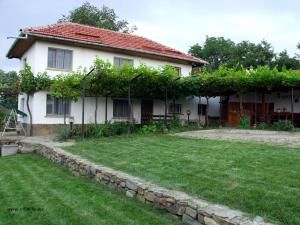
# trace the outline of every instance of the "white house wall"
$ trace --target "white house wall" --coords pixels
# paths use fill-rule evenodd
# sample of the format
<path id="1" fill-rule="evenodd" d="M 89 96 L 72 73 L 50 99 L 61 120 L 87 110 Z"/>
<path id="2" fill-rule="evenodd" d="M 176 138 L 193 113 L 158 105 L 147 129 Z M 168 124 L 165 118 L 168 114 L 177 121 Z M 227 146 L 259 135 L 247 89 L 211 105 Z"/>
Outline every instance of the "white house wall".
<path id="1" fill-rule="evenodd" d="M 21 59 L 27 58 L 27 61 L 30 66 L 31 65 L 33 73 L 35 74 L 39 72 L 48 72 L 49 76 L 53 77 L 58 74 L 62 73 L 62 71 L 55 70 L 47 68 L 48 58 L 48 48 L 59 48 L 63 49 L 72 50 L 73 52 L 72 70 L 74 71 L 85 68 L 88 70 L 92 65 L 97 56 L 100 59 L 113 63 L 114 57 L 123 57 L 133 60 L 134 66 L 138 66 L 142 64 L 156 68 L 158 68 L 167 64 L 179 67 L 181 68 L 182 75 L 188 75 L 192 70 L 192 65 L 187 65 L 168 62 L 138 57 L 125 55 L 121 54 L 107 52 L 91 49 L 57 44 L 46 42 L 36 41 L 28 51 L 24 55 Z"/>

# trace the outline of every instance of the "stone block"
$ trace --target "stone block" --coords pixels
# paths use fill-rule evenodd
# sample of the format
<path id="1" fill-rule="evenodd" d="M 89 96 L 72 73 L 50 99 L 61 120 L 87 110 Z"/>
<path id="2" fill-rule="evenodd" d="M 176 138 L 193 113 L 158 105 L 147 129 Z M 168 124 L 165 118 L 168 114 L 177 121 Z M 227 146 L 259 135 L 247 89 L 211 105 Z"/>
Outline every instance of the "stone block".
<path id="1" fill-rule="evenodd" d="M 194 209 L 190 207 L 186 207 L 185 214 L 186 214 L 195 219 L 197 218 L 197 210 Z"/>
<path id="2" fill-rule="evenodd" d="M 188 224 L 191 225 L 203 225 L 201 224 L 197 221 L 191 217 L 185 214 L 183 214 L 182 219 L 183 222 Z"/>
<path id="3" fill-rule="evenodd" d="M 133 198 L 135 196 L 135 192 L 130 190 L 126 191 L 126 196 L 130 198 Z"/>
<path id="4" fill-rule="evenodd" d="M 7 145 L 2 145 L 2 147 L 0 147 L 1 149 L 1 156 L 6 156 L 13 155 L 18 153 L 19 146 L 16 144 L 9 144 Z"/>
<path id="5" fill-rule="evenodd" d="M 127 180 L 126 181 L 126 187 L 131 190 L 136 191 L 137 191 L 138 187 L 137 184 L 134 183 L 134 182 Z"/>

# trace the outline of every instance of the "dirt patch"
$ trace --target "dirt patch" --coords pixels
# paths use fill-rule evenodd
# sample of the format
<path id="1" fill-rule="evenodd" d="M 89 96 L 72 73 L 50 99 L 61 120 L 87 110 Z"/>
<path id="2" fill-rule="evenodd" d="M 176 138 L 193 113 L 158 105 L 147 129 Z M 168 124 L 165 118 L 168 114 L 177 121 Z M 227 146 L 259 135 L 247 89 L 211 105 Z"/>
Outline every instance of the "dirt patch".
<path id="1" fill-rule="evenodd" d="M 296 132 L 289 132 L 269 131 L 253 130 L 231 129 L 213 129 L 211 130 L 189 131 L 176 134 L 176 135 L 180 136 L 198 138 L 218 139 L 226 140 L 243 141 L 247 142 L 247 141 L 279 145 L 283 145 L 295 148 L 300 148 L 300 133 Z"/>

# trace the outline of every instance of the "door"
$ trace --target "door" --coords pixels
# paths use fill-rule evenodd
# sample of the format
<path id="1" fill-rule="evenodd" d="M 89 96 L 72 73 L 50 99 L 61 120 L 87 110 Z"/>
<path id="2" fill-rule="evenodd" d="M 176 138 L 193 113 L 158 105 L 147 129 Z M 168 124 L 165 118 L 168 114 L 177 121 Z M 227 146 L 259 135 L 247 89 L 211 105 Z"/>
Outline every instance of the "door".
<path id="1" fill-rule="evenodd" d="M 147 124 L 152 124 L 153 120 L 153 100 L 142 100 L 141 105 L 141 121 L 142 125 Z"/>

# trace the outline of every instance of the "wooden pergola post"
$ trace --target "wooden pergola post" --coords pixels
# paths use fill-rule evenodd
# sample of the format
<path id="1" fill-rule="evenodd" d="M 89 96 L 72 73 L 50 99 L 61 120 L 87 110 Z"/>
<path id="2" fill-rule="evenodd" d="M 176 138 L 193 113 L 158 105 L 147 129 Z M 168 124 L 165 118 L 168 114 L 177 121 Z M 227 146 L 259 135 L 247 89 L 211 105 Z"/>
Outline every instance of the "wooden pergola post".
<path id="1" fill-rule="evenodd" d="M 167 86 L 165 89 L 165 107 L 164 120 L 164 124 L 166 127 L 167 123 Z"/>
<path id="2" fill-rule="evenodd" d="M 263 91 L 262 96 L 262 115 L 263 119 L 262 117 L 262 122 L 264 122 L 265 124 L 266 120 L 266 110 L 265 105 L 266 103 L 265 94 Z"/>
<path id="3" fill-rule="evenodd" d="M 294 90 L 292 87 L 291 92 L 291 121 L 294 126 Z"/>

